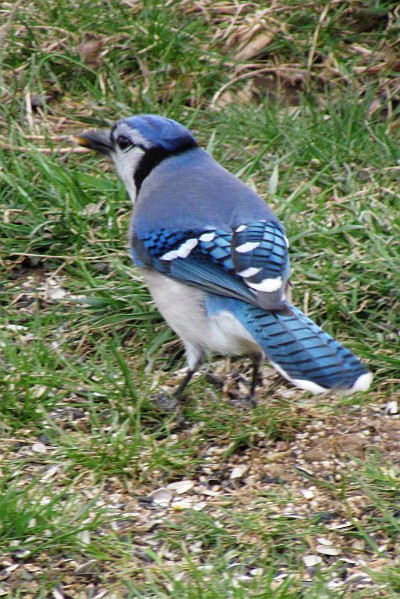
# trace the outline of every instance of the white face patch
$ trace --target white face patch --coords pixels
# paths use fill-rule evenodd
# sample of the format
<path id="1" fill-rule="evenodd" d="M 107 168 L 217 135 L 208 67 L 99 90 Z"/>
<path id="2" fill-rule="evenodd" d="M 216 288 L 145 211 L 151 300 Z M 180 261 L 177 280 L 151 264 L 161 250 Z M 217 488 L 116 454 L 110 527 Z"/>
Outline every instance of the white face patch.
<path id="1" fill-rule="evenodd" d="M 133 145 L 140 145 L 147 149 L 151 147 L 151 145 L 147 139 L 141 135 L 139 131 L 130 127 L 125 123 L 121 122 L 116 128 L 113 132 L 113 137 L 116 142 L 119 136 L 123 136 L 132 142 Z"/>
<path id="2" fill-rule="evenodd" d="M 282 285 L 282 277 L 279 277 L 273 278 L 267 278 L 259 283 L 254 283 L 248 282 L 247 284 L 253 289 L 257 291 L 266 292 L 273 292 L 279 290 Z"/>
<path id="3" fill-rule="evenodd" d="M 237 274 L 242 277 L 247 278 L 254 276 L 263 270 L 262 266 L 261 268 L 250 267 L 238 273 Z"/>
<path id="4" fill-rule="evenodd" d="M 113 132 L 114 146 L 111 156 L 115 165 L 116 169 L 126 188 L 133 205 L 136 200 L 137 193 L 134 176 L 140 162 L 145 152 L 151 145 L 148 140 L 142 136 L 140 132 L 130 127 L 125 122 L 120 122 Z M 122 151 L 118 145 L 118 139 L 121 136 L 132 142 L 132 146 Z"/>
<path id="5" fill-rule="evenodd" d="M 251 251 L 255 249 L 259 246 L 261 242 L 247 242 L 235 248 L 235 251 L 239 253 L 246 253 Z"/>
<path id="6" fill-rule="evenodd" d="M 170 251 L 163 255 L 160 259 L 167 261 L 171 261 L 177 258 L 186 258 L 194 248 L 198 245 L 199 241 L 198 239 L 193 238 L 186 241 L 180 246 L 175 250 Z"/>
<path id="7" fill-rule="evenodd" d="M 141 160 L 145 152 L 142 148 L 136 147 L 132 147 L 129 151 L 123 152 L 117 148 L 115 150 L 111 155 L 117 171 L 125 186 L 132 202 L 134 204 L 136 200 L 137 192 L 134 179 L 134 175 Z"/>

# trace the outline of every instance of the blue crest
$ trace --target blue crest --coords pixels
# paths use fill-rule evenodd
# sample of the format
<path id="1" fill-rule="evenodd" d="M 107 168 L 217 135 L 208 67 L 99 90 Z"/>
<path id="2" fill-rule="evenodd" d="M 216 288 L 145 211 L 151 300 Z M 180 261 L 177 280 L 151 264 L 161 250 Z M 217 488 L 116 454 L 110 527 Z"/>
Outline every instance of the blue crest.
<path id="1" fill-rule="evenodd" d="M 182 125 L 171 119 L 156 115 L 136 115 L 121 120 L 117 123 L 124 123 L 136 130 L 154 146 L 160 146 L 169 152 L 173 152 L 184 146 L 194 146 L 198 144 L 191 132 Z"/>

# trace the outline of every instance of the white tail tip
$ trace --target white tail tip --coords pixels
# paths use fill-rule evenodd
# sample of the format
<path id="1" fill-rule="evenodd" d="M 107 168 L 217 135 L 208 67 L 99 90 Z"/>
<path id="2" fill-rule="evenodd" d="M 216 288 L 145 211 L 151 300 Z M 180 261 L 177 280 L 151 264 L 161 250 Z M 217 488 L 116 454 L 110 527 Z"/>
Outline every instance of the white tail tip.
<path id="1" fill-rule="evenodd" d="M 350 391 L 353 392 L 362 391 L 366 391 L 370 386 L 373 377 L 371 372 L 367 372 L 359 377 L 354 384 Z"/>

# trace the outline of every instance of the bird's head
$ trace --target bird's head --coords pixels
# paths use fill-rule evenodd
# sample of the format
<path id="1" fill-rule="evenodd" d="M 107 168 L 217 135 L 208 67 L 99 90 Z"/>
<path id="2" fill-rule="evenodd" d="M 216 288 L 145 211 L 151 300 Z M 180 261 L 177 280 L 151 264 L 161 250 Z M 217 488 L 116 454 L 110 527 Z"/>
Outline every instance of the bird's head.
<path id="1" fill-rule="evenodd" d="M 155 115 L 139 115 L 119 120 L 109 129 L 93 130 L 86 131 L 75 138 L 80 145 L 107 155 L 111 157 L 132 201 L 135 202 L 137 194 L 143 181 L 159 163 L 170 156 L 181 153 L 198 145 L 195 139 L 188 129 L 171 119 Z"/>

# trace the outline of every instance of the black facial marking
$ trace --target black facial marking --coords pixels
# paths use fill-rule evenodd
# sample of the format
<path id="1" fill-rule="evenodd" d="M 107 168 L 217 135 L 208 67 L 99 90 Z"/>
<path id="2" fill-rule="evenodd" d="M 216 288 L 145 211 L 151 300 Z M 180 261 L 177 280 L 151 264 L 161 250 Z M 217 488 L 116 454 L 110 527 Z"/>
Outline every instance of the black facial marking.
<path id="1" fill-rule="evenodd" d="M 175 156 L 185 152 L 198 146 L 197 142 L 192 138 L 186 138 L 177 150 L 169 151 L 160 146 L 157 146 L 146 150 L 134 174 L 134 181 L 138 193 L 144 180 L 157 165 L 170 156 Z"/>

